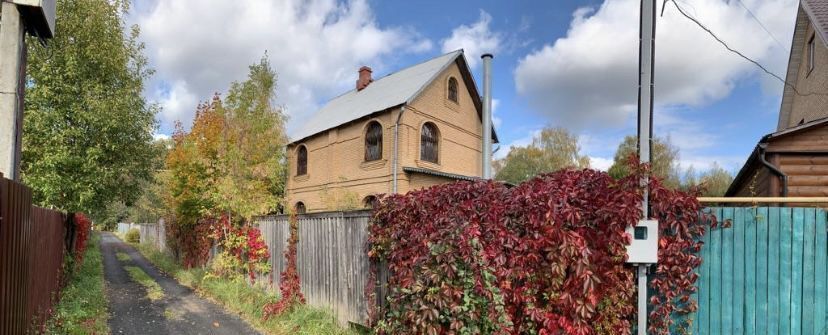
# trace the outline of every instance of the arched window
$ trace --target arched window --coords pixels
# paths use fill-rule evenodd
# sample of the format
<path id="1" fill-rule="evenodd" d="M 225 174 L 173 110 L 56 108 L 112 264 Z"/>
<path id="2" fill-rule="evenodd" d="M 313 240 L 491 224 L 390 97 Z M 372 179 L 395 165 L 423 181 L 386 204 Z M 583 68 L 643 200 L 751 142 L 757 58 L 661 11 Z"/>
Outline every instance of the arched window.
<path id="1" fill-rule="evenodd" d="M 295 204 L 294 209 L 296 214 L 305 214 L 306 212 L 306 208 L 303 202 L 300 201 Z"/>
<path id="2" fill-rule="evenodd" d="M 368 195 L 370 196 L 366 196 L 363 200 L 363 204 L 364 208 L 374 208 L 377 204 L 378 206 L 378 198 L 374 195 Z"/>
<path id="3" fill-rule="evenodd" d="M 307 151 L 306 147 L 303 145 L 297 149 L 297 170 L 296 174 L 299 175 L 303 175 L 307 174 Z"/>
<path id="4" fill-rule="evenodd" d="M 456 102 L 458 102 L 458 88 L 457 81 L 454 77 L 450 77 L 448 83 L 448 96 L 449 100 Z"/>
<path id="5" fill-rule="evenodd" d="M 422 126 L 421 133 L 421 145 L 420 147 L 421 155 L 420 159 L 426 161 L 436 163 L 438 162 L 439 136 L 437 128 L 433 123 L 426 123 Z"/>
<path id="6" fill-rule="evenodd" d="M 366 131 L 365 140 L 365 161 L 371 161 L 378 160 L 382 158 L 382 127 L 377 121 L 372 121 L 368 126 Z"/>

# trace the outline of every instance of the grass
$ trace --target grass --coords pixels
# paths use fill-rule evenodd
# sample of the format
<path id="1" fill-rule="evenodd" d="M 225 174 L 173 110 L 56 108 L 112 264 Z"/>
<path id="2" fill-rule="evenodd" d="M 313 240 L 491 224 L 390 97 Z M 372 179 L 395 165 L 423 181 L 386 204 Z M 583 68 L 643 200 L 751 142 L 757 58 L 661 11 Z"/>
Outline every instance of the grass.
<path id="1" fill-rule="evenodd" d="M 119 261 L 124 262 L 126 262 L 131 261 L 131 257 L 126 254 L 122 252 L 118 252 L 116 253 L 116 257 Z"/>
<path id="2" fill-rule="evenodd" d="M 164 295 L 163 291 L 159 284 L 156 282 L 140 268 L 135 266 L 125 266 L 124 268 L 129 274 L 132 279 L 140 284 L 146 288 L 147 292 L 147 296 L 150 300 L 154 301 L 162 299 Z"/>
<path id="3" fill-rule="evenodd" d="M 107 302 L 104 290 L 104 283 L 102 258 L 99 246 L 101 236 L 96 232 L 91 235 L 84 257 L 84 261 L 76 271 L 69 276 L 67 285 L 63 290 L 60 300 L 51 319 L 47 321 L 47 333 L 54 334 L 109 334 L 107 322 L 108 317 Z"/>
<path id="4" fill-rule="evenodd" d="M 201 295 L 222 305 L 227 309 L 238 314 L 249 323 L 263 333 L 272 334 L 308 335 L 315 334 L 345 335 L 360 334 L 354 330 L 341 328 L 331 313 L 323 309 L 306 306 L 300 306 L 285 314 L 272 317 L 265 321 L 262 314 L 262 308 L 266 303 L 278 301 L 278 295 L 262 288 L 248 285 L 243 278 L 230 279 L 208 276 L 206 271 L 199 268 L 185 269 L 176 262 L 169 254 L 161 252 L 149 245 L 143 244 L 132 244 L 152 263 L 162 271 L 173 276 L 182 284 L 192 288 Z"/>

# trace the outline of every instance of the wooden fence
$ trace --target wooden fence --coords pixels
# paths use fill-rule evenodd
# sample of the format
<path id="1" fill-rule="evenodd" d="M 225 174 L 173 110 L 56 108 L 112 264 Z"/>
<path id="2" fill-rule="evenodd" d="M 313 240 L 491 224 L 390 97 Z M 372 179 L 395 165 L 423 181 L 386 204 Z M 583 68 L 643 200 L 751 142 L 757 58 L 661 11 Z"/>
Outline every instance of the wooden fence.
<path id="1" fill-rule="evenodd" d="M 726 220 L 732 223 L 729 228 L 722 227 L 708 232 L 701 255 L 704 261 L 699 271 L 700 275 L 696 297 L 699 302 L 699 309 L 693 316 L 693 334 L 764 334 L 819 335 L 828 334 L 827 310 L 828 300 L 828 288 L 827 261 L 828 248 L 825 210 L 812 208 L 725 207 L 721 208 L 710 208 L 722 222 Z"/>
<path id="2" fill-rule="evenodd" d="M 145 243 L 151 245 L 160 251 L 166 251 L 166 246 L 165 223 L 164 219 L 159 219 L 157 223 L 141 223 L 136 225 L 140 233 L 140 243 Z"/>
<path id="3" fill-rule="evenodd" d="M 31 329 L 39 327 L 43 323 L 48 311 L 54 302 L 60 286 L 62 266 L 66 245 L 71 245 L 74 241 L 66 239 L 67 218 L 64 213 L 32 206 L 31 190 L 22 184 L 3 178 L 0 173 L 0 334 L 24 334 Z"/>
<path id="4" fill-rule="evenodd" d="M 297 247 L 297 265 L 302 287 L 302 291 L 310 305 L 332 309 L 340 322 L 351 322 L 363 324 L 366 319 L 367 304 L 365 298 L 365 289 L 368 281 L 369 263 L 365 249 L 367 233 L 366 229 L 371 215 L 369 211 L 353 211 L 306 214 L 297 216 L 299 240 Z M 289 235 L 288 217 L 284 215 L 260 217 L 256 220 L 271 254 L 270 258 L 274 283 L 278 285 L 279 274 L 286 268 L 284 255 Z"/>

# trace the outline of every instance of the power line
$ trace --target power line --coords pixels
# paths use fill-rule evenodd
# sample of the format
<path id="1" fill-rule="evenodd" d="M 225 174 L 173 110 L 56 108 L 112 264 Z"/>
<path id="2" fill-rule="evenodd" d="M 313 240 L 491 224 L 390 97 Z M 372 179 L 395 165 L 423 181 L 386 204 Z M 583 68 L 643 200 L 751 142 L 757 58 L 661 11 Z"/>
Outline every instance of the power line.
<path id="1" fill-rule="evenodd" d="M 668 0 L 673 3 L 679 12 L 682 15 L 693 22 L 711 36 L 729 51 L 737 55 L 761 69 L 765 73 L 773 77 L 792 89 L 796 95 L 802 96 L 819 95 L 828 95 L 828 93 L 810 92 L 804 94 L 798 91 L 794 85 L 789 83 L 780 76 L 772 72 L 758 62 L 748 57 L 739 51 L 732 48 L 712 31 L 695 18 L 685 13 L 675 0 Z"/>
<path id="2" fill-rule="evenodd" d="M 785 48 L 782 44 L 765 25 L 759 19 L 741 0 L 737 0 L 737 1 L 750 15 L 762 28 L 780 47 L 783 51 Z"/>

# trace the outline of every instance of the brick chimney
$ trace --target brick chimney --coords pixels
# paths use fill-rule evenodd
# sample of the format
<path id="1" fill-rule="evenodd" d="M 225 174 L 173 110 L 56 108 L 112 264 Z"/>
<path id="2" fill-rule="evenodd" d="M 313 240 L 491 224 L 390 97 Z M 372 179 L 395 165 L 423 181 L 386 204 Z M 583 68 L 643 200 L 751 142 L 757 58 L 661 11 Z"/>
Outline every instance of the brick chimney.
<path id="1" fill-rule="evenodd" d="M 372 71 L 370 67 L 366 66 L 362 66 L 359 70 L 359 77 L 356 83 L 356 87 L 357 91 L 360 91 L 369 85 L 373 80 L 371 75 Z"/>

